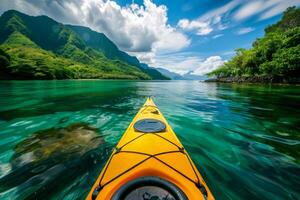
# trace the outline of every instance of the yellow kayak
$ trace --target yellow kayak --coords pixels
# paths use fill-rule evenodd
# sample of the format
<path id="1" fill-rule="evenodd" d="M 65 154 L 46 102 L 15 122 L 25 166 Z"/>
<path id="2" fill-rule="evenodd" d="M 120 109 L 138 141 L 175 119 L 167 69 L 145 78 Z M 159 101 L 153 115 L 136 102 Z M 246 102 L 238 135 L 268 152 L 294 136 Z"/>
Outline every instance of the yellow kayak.
<path id="1" fill-rule="evenodd" d="M 89 200 L 180 200 L 199 200 L 204 199 L 213 200 L 214 198 L 210 190 L 181 143 L 178 139 L 170 126 L 151 98 L 148 98 L 146 102 L 134 118 L 112 153 L 110 157 L 92 188 L 86 199 Z"/>

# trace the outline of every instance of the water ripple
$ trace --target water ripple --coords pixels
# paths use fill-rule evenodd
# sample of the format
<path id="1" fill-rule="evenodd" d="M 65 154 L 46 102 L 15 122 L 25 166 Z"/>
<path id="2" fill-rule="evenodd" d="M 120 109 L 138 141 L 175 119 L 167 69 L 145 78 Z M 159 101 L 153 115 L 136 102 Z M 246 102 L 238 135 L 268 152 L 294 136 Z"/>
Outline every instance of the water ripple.
<path id="1" fill-rule="evenodd" d="M 298 86 L 261 86 L 257 85 L 201 83 L 197 81 L 172 81 L 162 82 L 151 81 L 147 82 L 139 81 L 94 81 L 20 81 L 0 82 L 0 178 L 7 177 L 10 183 L 14 183 L 11 188 L 0 186 L 0 199 L 11 199 L 24 198 L 33 191 L 44 191 L 46 184 L 56 189 L 46 194 L 53 199 L 84 199 L 105 161 L 110 154 L 113 147 L 118 141 L 135 114 L 148 96 L 153 96 L 156 103 L 174 129 L 217 199 L 225 200 L 264 199 L 276 200 L 287 199 L 300 199 L 300 153 L 299 149 L 300 141 L 300 110 L 300 91 Z M 31 151 L 30 148 L 40 145 L 60 145 L 60 134 L 54 137 L 45 134 L 45 130 L 60 130 L 77 123 L 83 123 L 100 131 L 93 133 L 96 141 L 100 136 L 105 142 L 103 149 L 90 152 L 85 156 L 71 156 L 80 154 L 82 147 L 80 142 L 64 148 L 53 148 L 47 151 Z M 19 171 L 21 175 L 9 177 L 16 169 L 15 163 L 32 167 L 24 171 Z M 39 155 L 44 158 L 50 153 L 54 157 L 40 162 L 36 165 L 32 162 Z M 24 148 L 28 150 L 18 155 L 19 144 Z M 71 169 L 76 169 L 76 173 L 59 173 L 66 172 Z M 59 178 L 59 181 L 52 181 L 51 176 Z M 37 132 L 46 138 L 36 137 Z M 95 170 L 86 171 L 90 167 Z M 67 164 L 73 163 L 74 168 Z M 80 138 L 86 138 L 84 133 Z"/>

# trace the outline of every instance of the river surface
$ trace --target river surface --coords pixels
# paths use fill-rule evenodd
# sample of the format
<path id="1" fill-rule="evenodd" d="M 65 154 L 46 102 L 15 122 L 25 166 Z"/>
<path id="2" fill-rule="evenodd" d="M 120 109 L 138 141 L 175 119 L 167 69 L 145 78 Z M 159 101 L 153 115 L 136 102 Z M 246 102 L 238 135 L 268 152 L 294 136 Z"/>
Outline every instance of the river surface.
<path id="1" fill-rule="evenodd" d="M 0 199 L 35 199 L 35 194 L 44 195 L 44 199 L 83 199 L 89 190 L 111 151 L 112 147 L 116 144 L 134 116 L 148 96 L 152 96 L 182 142 L 209 186 L 216 199 L 232 200 L 257 199 L 283 200 L 290 199 L 300 199 L 300 86 L 283 86 L 203 83 L 196 81 L 123 81 L 78 80 L 74 81 L 0 81 Z M 79 155 L 77 151 L 61 151 L 60 146 L 48 150 L 47 139 L 55 142 L 52 137 L 56 137 L 54 132 L 70 125 L 81 123 L 97 128 L 96 134 L 103 138 L 101 152 L 101 162 L 84 163 L 84 159 L 79 162 L 66 154 Z M 42 151 L 41 155 L 48 153 L 48 157 L 38 156 L 32 157 L 31 151 L 35 152 L 34 145 Z M 35 170 L 29 169 L 28 164 L 34 162 Z M 56 166 L 49 165 L 49 161 L 55 159 Z M 65 145 L 77 143 L 66 139 Z M 77 174 L 75 170 L 78 166 L 84 166 Z M 69 166 L 73 166 L 74 173 L 70 174 Z M 92 170 L 86 170 L 90 165 L 96 165 Z M 23 153 L 22 160 L 15 159 Z M 60 169 L 60 174 L 52 169 Z M 65 159 L 59 159 L 63 153 Z M 26 150 L 28 143 L 30 148 Z"/>

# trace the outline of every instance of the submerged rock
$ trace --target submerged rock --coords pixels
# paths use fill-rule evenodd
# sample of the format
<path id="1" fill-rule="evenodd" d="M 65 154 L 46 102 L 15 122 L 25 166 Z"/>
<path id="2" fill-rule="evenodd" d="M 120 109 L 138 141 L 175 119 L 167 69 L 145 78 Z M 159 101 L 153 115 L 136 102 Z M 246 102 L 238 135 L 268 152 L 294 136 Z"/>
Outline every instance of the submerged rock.
<path id="1" fill-rule="evenodd" d="M 75 179 L 79 178 L 85 174 L 95 174 L 95 170 L 99 170 L 99 164 L 104 163 L 108 154 L 105 150 L 104 140 L 99 135 L 98 130 L 85 124 L 77 123 L 64 128 L 54 128 L 37 132 L 21 142 L 15 148 L 15 152 L 10 161 L 12 169 L 10 173 L 0 179 L 0 192 L 8 190 L 12 188 L 17 188 L 17 199 L 32 199 L 49 198 L 49 195 L 59 191 L 60 188 L 64 188 L 68 184 L 73 183 Z M 94 181 L 93 177 L 90 181 Z"/>

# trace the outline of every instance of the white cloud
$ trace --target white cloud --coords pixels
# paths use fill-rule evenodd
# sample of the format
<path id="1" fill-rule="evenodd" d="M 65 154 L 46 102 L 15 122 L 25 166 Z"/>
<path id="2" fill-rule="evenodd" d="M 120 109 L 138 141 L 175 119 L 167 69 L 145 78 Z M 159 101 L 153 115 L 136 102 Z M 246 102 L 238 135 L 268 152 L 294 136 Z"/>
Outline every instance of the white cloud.
<path id="1" fill-rule="evenodd" d="M 226 14 L 230 12 L 232 12 L 230 11 L 241 3 L 241 0 L 234 0 L 230 2 L 221 7 L 210 11 L 199 17 L 201 18 L 198 19 L 203 20 L 207 20 L 211 19 L 214 23 L 220 22 L 222 17 Z"/>
<path id="2" fill-rule="evenodd" d="M 223 34 L 218 34 L 216 35 L 215 35 L 211 38 L 216 39 L 223 36 Z"/>
<path id="3" fill-rule="evenodd" d="M 237 35 L 241 35 L 246 34 L 255 30 L 254 28 L 250 27 L 246 27 L 244 28 L 240 28 L 236 33 Z"/>
<path id="4" fill-rule="evenodd" d="M 10 9 L 16 9 L 20 11 L 25 12 L 29 14 L 35 15 L 40 14 L 38 9 L 34 6 L 30 4 L 29 5 L 26 1 L 18 0 L 1 0 L 0 5 L 0 14 L 1 14 L 6 11 Z"/>
<path id="5" fill-rule="evenodd" d="M 149 0 L 144 0 L 144 5 L 140 6 L 134 3 L 126 7 L 121 7 L 115 2 L 110 0 L 106 1 L 102 0 L 79 0 L 83 2 L 78 8 L 80 15 L 76 16 L 81 19 L 81 24 L 85 24 L 95 29 L 104 33 L 124 50 L 131 52 L 147 52 L 163 50 L 179 50 L 189 45 L 190 41 L 185 35 L 179 32 L 168 24 L 167 7 L 163 5 L 158 6 Z M 81 9 L 83 13 L 80 13 Z"/>
<path id="6" fill-rule="evenodd" d="M 190 55 L 187 53 L 175 53 L 173 54 L 159 55 L 157 61 L 156 59 L 154 64 L 153 62 L 153 66 L 158 67 L 162 67 L 174 72 L 178 73 L 182 75 L 190 71 L 193 71 L 202 60 L 202 59 L 195 55 Z"/>
<path id="7" fill-rule="evenodd" d="M 238 20 L 242 20 L 251 16 L 261 11 L 263 11 L 262 10 L 264 6 L 264 2 L 262 1 L 252 1 L 243 6 L 238 10 L 234 16 L 234 19 Z"/>
<path id="8" fill-rule="evenodd" d="M 155 63 L 155 59 L 156 55 L 154 52 L 131 52 L 131 55 L 136 56 L 141 62 L 146 63 L 150 65 L 153 65 Z"/>
<path id="9" fill-rule="evenodd" d="M 210 57 L 209 57 L 205 60 L 203 62 L 199 63 L 198 67 L 193 71 L 193 74 L 200 75 L 204 75 L 212 71 L 217 69 L 224 64 L 225 61 L 219 56 L 212 56 Z"/>
<path id="10" fill-rule="evenodd" d="M 277 15 L 281 13 L 287 8 L 291 6 L 300 5 L 300 4 L 299 0 L 256 0 L 254 1 L 250 1 L 243 6 L 235 13 L 234 18 L 235 20 L 240 21 L 259 14 L 259 20 L 263 20 Z"/>
<path id="11" fill-rule="evenodd" d="M 212 10 L 208 12 L 194 20 L 183 19 L 179 20 L 177 26 L 186 31 L 195 31 L 197 35 L 207 35 L 214 31 L 215 30 L 223 30 L 227 28 L 228 26 L 226 23 L 228 13 L 230 13 L 232 9 L 239 5 L 240 1 L 241 0 L 234 0 L 230 2 L 219 8 L 215 9 Z"/>
<path id="12" fill-rule="evenodd" d="M 203 22 L 195 20 L 194 21 L 190 21 L 187 19 L 182 19 L 178 22 L 178 26 L 184 30 L 190 31 L 195 30 L 197 35 L 207 35 L 213 31 L 212 27 L 211 27 L 209 22 Z"/>
<path id="13" fill-rule="evenodd" d="M 178 73 L 182 75 L 188 73 L 188 72 L 192 72 L 192 74 L 201 75 L 203 75 L 212 71 L 216 69 L 222 65 L 225 61 L 219 56 L 211 56 L 205 59 L 204 59 L 200 56 L 194 53 L 188 52 L 183 52 L 179 53 L 176 53 L 171 55 L 169 54 L 164 55 L 160 55 L 158 60 L 155 61 L 155 65 L 152 65 L 158 67 L 162 67 L 174 72 Z"/>
<path id="14" fill-rule="evenodd" d="M 233 51 L 226 51 L 220 54 L 223 56 L 232 56 L 237 52 Z"/>
<path id="15" fill-rule="evenodd" d="M 281 13 L 288 7 L 296 5 L 300 5 L 300 0 L 254 0 L 248 1 L 238 0 L 234 0 L 216 9 L 211 10 L 204 14 L 193 20 L 185 19 L 181 19 L 176 25 L 185 31 L 189 31 L 201 36 L 210 34 L 216 31 L 221 31 L 228 28 L 236 25 L 236 22 L 244 20 L 253 16 L 256 16 L 259 20 L 263 20 L 277 15 Z"/>
<path id="16" fill-rule="evenodd" d="M 260 15 L 260 20 L 262 20 L 267 19 L 282 13 L 282 12 L 286 10 L 286 8 L 291 7 L 289 6 L 300 5 L 300 1 L 298 0 L 293 0 L 291 1 L 287 1 L 280 3 L 279 3 L 273 7 L 269 9 L 265 12 Z"/>

